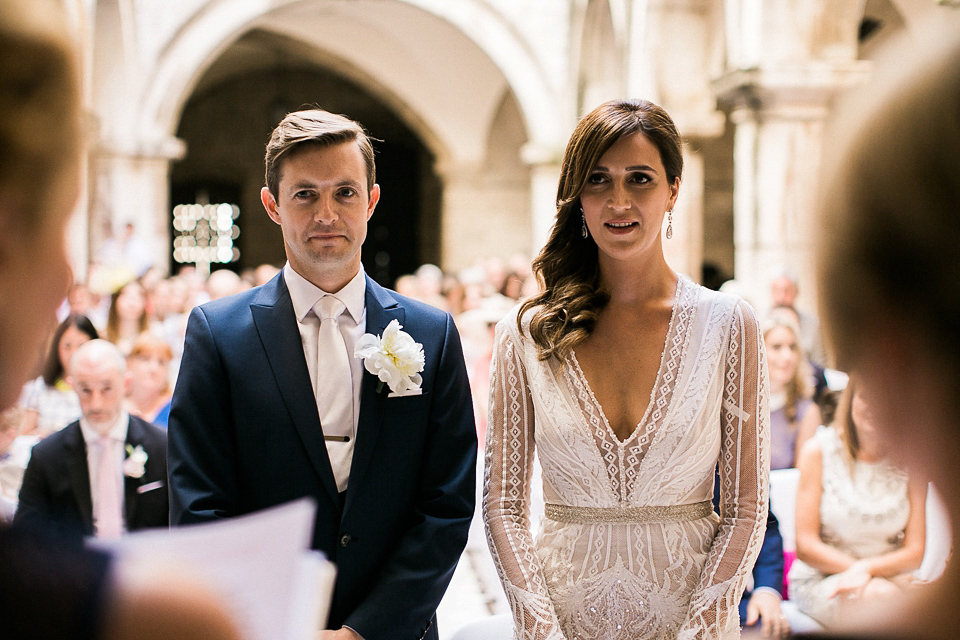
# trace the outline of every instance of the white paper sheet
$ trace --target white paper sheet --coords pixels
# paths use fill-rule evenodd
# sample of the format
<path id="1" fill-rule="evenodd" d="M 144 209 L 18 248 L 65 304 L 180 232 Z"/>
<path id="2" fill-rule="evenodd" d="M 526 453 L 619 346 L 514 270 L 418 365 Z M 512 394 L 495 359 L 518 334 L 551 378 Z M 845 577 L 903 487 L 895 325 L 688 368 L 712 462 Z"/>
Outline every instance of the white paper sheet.
<path id="1" fill-rule="evenodd" d="M 222 598 L 244 636 L 250 640 L 311 640 L 326 619 L 332 593 L 335 570 L 322 554 L 309 550 L 316 507 L 310 499 L 303 499 L 291 503 L 238 518 L 171 529 L 136 532 L 114 540 L 91 539 L 89 544 L 113 551 L 118 559 L 118 574 L 122 576 L 125 566 L 151 564 L 174 568 L 199 579 Z"/>

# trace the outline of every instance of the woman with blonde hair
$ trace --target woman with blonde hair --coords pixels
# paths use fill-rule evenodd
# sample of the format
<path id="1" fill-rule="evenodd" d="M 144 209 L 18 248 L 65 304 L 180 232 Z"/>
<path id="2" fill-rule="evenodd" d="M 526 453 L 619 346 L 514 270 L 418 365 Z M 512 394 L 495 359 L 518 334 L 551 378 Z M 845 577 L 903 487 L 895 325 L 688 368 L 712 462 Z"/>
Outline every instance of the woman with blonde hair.
<path id="1" fill-rule="evenodd" d="M 143 332 L 134 342 L 130 353 L 127 357 L 128 369 L 130 380 L 127 395 L 128 412 L 159 426 L 166 427 L 168 422 L 172 392 L 169 369 L 173 354 L 171 347 L 164 339 L 149 332 Z"/>
<path id="2" fill-rule="evenodd" d="M 821 423 L 821 412 L 812 400 L 811 379 L 812 373 L 800 342 L 800 327 L 790 313 L 783 309 L 774 309 L 762 324 L 770 382 L 770 402 L 771 470 L 795 467 L 797 453 Z"/>
<path id="3" fill-rule="evenodd" d="M 680 136 L 666 111 L 648 101 L 606 102 L 584 117 L 576 127 L 563 157 L 554 230 L 533 266 L 544 289 L 497 324 L 492 368 L 483 511 L 489 541 L 513 614 L 516 638 L 618 640 L 653 638 L 739 638 L 738 603 L 761 542 L 766 521 L 768 421 L 762 339 L 754 311 L 739 298 L 707 290 L 671 270 L 664 259 L 661 230 L 665 222 L 669 239 L 683 163 Z M 537 539 L 530 532 L 529 505 L 534 454 L 541 464 L 546 513 Z M 720 472 L 721 516 L 713 512 L 711 500 L 717 464 Z"/>

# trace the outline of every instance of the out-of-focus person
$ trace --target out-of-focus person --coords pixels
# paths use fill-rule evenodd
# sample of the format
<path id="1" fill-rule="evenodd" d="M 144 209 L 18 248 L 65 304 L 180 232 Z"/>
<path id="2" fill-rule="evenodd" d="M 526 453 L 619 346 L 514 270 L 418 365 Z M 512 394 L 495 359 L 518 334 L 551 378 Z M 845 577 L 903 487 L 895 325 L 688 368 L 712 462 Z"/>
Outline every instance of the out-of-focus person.
<path id="1" fill-rule="evenodd" d="M 0 410 L 10 407 L 37 366 L 37 357 L 55 325 L 56 312 L 71 280 L 65 244 L 66 224 L 79 194 L 80 160 L 83 145 L 79 71 L 61 3 L 50 0 L 0 0 L 0 229 L 0 391 Z M 106 555 L 69 546 L 45 533 L 0 525 L 0 615 L 4 640 L 152 640 L 162 638 L 184 640 L 239 639 L 239 635 L 216 600 L 188 578 L 154 579 L 133 585 L 113 580 Z"/>
<path id="2" fill-rule="evenodd" d="M 414 298 L 442 310 L 448 310 L 448 303 L 442 292 L 443 288 L 444 276 L 443 271 L 437 266 L 429 263 L 420 266 L 415 272 L 415 276 L 417 281 L 417 294 Z"/>
<path id="3" fill-rule="evenodd" d="M 772 314 L 763 322 L 763 332 L 770 382 L 770 413 L 771 469 L 791 468 L 795 466 L 797 452 L 812 435 L 821 423 L 819 410 L 811 398 L 812 394 L 810 371 L 799 338 L 799 329 L 789 316 L 781 314 Z"/>
<path id="4" fill-rule="evenodd" d="M 797 315 L 800 333 L 800 341 L 804 351 L 811 361 L 820 366 L 824 366 L 828 363 L 821 336 L 820 321 L 816 316 L 801 310 L 796 306 L 796 300 L 799 293 L 799 280 L 793 272 L 787 269 L 783 269 L 771 280 L 771 298 L 773 307 L 791 307 Z"/>
<path id="5" fill-rule="evenodd" d="M 72 314 L 59 324 L 51 338 L 49 350 L 43 368 L 42 375 L 25 386 L 20 404 L 25 411 L 22 433 L 45 437 L 63 428 L 80 417 L 81 413 L 80 403 L 75 392 L 66 377 L 67 366 L 73 354 L 80 345 L 99 336 L 91 321 L 86 316 Z"/>
<path id="6" fill-rule="evenodd" d="M 112 294 L 105 334 L 105 338 L 119 347 L 124 354 L 128 354 L 135 340 L 141 333 L 149 328 L 146 307 L 146 297 L 142 286 L 137 280 L 132 280 L 121 287 Z"/>
<path id="7" fill-rule="evenodd" d="M 24 410 L 15 406 L 0 413 L 0 523 L 12 521 L 16 509 L 20 485 L 21 485 L 24 471 L 29 460 L 32 448 L 39 440 L 38 436 L 21 435 L 24 416 Z"/>
<path id="8" fill-rule="evenodd" d="M 173 358 L 173 352 L 166 340 L 150 332 L 145 332 L 135 341 L 127 360 L 127 365 L 130 376 L 126 399 L 129 413 L 155 425 L 166 428 L 169 416 L 172 387 L 170 380 L 170 364 Z"/>
<path id="9" fill-rule="evenodd" d="M 850 381 L 840 404 L 835 428 L 823 428 L 803 446 L 799 459 L 800 474 L 796 506 L 796 534 L 797 558 L 789 572 L 789 594 L 800 610 L 828 628 L 835 626 L 851 613 L 849 608 L 880 600 L 894 601 L 913 583 L 913 571 L 920 567 L 924 555 L 926 483 L 912 478 L 892 464 L 876 430 L 873 407 L 858 390 L 855 381 Z"/>
<path id="10" fill-rule="evenodd" d="M 276 265 L 264 263 L 260 265 L 255 269 L 253 286 L 262 286 L 271 280 L 280 270 Z"/>
<path id="11" fill-rule="evenodd" d="M 35 446 L 21 486 L 15 521 L 62 530 L 68 535 L 79 532 L 86 536 L 116 537 L 127 531 L 168 526 L 169 511 L 166 484 L 166 431 L 130 414 L 124 408 L 124 395 L 129 380 L 125 358 L 117 346 L 104 340 L 92 340 L 81 345 L 69 363 L 69 375 L 80 399 L 82 417 Z"/>
<path id="12" fill-rule="evenodd" d="M 832 152 L 824 169 L 823 215 L 817 253 L 821 314 L 838 368 L 857 374 L 859 387 L 872 406 L 875 427 L 892 459 L 917 480 L 932 480 L 954 524 L 951 535 L 954 550 L 960 543 L 960 479 L 956 468 L 960 453 L 960 263 L 960 46 L 960 15 L 938 14 L 939 25 L 923 25 L 924 40 L 905 40 L 879 58 L 874 84 L 842 107 L 843 115 L 832 125 Z M 907 597 L 845 624 L 846 638 L 854 631 L 861 637 L 913 638 L 926 640 L 955 638 L 960 624 L 960 565 L 955 552 L 941 577 Z"/>
<path id="13" fill-rule="evenodd" d="M 210 274 L 206 283 L 206 290 L 210 300 L 217 300 L 238 293 L 247 288 L 238 274 L 229 269 L 220 269 Z"/>

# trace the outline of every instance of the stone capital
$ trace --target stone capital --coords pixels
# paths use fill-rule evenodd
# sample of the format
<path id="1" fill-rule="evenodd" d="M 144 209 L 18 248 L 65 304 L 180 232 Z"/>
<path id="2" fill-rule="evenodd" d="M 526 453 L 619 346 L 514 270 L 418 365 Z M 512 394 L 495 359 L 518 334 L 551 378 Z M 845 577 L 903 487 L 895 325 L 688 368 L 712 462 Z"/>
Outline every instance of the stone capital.
<path id="1" fill-rule="evenodd" d="M 714 80 L 711 85 L 720 104 L 734 113 L 732 117 L 736 122 L 738 112 L 748 111 L 794 119 L 821 119 L 826 116 L 830 102 L 839 91 L 865 82 L 870 76 L 872 65 L 871 61 L 853 61 L 845 64 L 814 62 L 802 64 L 732 70 Z"/>

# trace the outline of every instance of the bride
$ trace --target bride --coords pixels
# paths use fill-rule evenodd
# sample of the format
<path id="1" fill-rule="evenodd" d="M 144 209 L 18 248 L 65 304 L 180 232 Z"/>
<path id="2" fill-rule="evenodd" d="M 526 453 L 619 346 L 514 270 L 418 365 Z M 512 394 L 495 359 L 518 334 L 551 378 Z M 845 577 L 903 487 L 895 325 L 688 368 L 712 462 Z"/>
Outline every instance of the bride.
<path id="1" fill-rule="evenodd" d="M 483 509 L 488 541 L 513 613 L 516 638 L 539 640 L 619 640 L 643 638 L 739 638 L 737 605 L 762 540 L 767 504 L 769 418 L 762 338 L 754 311 L 739 298 L 710 291 L 671 271 L 664 258 L 660 231 L 666 216 L 668 240 L 682 172 L 681 140 L 673 122 L 660 107 L 645 101 L 614 101 L 601 105 L 579 122 L 565 150 L 558 190 L 558 215 L 549 239 L 533 266 L 545 288 L 498 324 L 492 374 Z M 534 452 L 541 462 L 546 512 L 538 538 L 531 538 L 528 505 Z M 718 464 L 722 505 L 718 516 L 710 506 L 714 475 Z"/>

